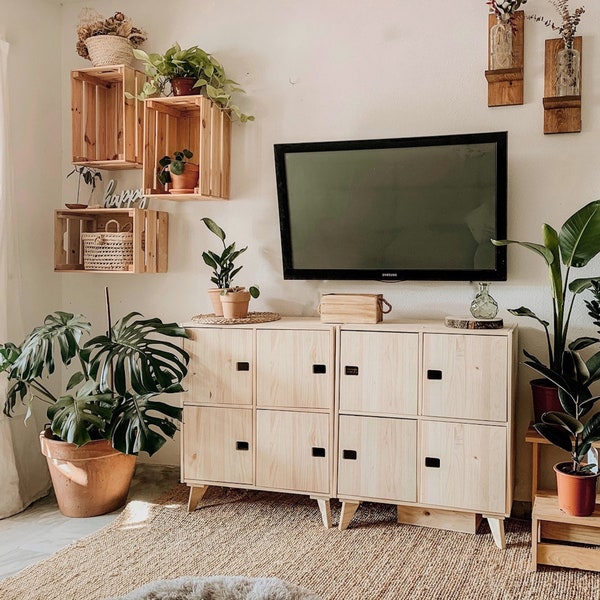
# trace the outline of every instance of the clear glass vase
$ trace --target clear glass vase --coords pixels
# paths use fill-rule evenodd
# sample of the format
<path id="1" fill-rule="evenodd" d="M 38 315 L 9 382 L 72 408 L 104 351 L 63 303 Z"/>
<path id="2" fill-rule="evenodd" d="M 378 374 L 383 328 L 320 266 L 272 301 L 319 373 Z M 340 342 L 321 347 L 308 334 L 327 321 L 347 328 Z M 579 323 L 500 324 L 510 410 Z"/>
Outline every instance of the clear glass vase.
<path id="1" fill-rule="evenodd" d="M 556 70 L 556 83 L 555 88 L 557 96 L 576 96 L 580 95 L 580 87 L 581 59 L 579 51 L 569 46 L 566 46 L 557 53 Z"/>
<path id="2" fill-rule="evenodd" d="M 491 319 L 495 318 L 498 312 L 498 304 L 489 293 L 489 283 L 479 283 L 479 290 L 470 306 L 470 311 L 473 317 L 479 319 Z"/>
<path id="3" fill-rule="evenodd" d="M 513 67 L 513 33 L 509 14 L 504 14 L 497 17 L 497 23 L 490 28 L 490 41 L 489 45 L 490 51 L 490 70 L 509 69 Z"/>

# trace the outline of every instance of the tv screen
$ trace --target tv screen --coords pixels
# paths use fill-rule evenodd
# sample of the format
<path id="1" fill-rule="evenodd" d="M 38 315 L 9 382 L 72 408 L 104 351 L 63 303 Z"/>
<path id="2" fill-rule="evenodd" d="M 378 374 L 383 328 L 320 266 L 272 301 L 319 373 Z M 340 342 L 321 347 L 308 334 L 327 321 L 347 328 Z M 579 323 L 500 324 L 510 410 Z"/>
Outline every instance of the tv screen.
<path id="1" fill-rule="evenodd" d="M 278 144 L 274 146 L 284 275 L 285 279 L 404 280 L 506 280 L 506 247 L 494 247 L 490 240 L 506 238 L 507 196 L 507 132 L 492 132 L 454 135 L 370 140 Z"/>

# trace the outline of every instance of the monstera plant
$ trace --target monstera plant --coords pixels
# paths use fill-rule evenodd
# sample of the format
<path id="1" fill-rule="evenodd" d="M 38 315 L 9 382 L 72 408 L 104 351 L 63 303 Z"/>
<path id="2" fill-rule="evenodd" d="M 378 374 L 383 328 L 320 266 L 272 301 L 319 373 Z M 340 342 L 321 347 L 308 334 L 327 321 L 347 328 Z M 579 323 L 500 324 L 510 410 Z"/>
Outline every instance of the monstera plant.
<path id="1" fill-rule="evenodd" d="M 125 502 L 135 463 L 135 455 L 142 451 L 152 455 L 177 431 L 182 409 L 156 399 L 159 395 L 184 392 L 181 383 L 186 374 L 189 357 L 186 351 L 171 339 L 188 337 L 185 330 L 174 323 L 164 323 L 158 318 L 144 319 L 140 313 L 131 312 L 111 326 L 109 318 L 108 332 L 90 339 L 84 343 L 84 336 L 89 335 L 91 324 L 84 316 L 58 311 L 51 314 L 18 345 L 9 342 L 0 345 L 0 373 L 6 373 L 9 385 L 2 412 L 12 417 L 21 402 L 27 405 L 40 401 L 48 405 L 46 413 L 48 424 L 41 436 L 42 451 L 47 457 L 60 509 L 69 516 L 90 516 L 112 511 Z M 70 495 L 79 487 L 84 500 L 95 497 L 90 487 L 96 481 L 101 485 L 96 494 L 109 494 L 109 498 L 98 502 L 88 511 L 81 509 L 82 499 L 60 501 L 59 479 L 65 483 Z M 115 483 L 117 467 L 108 465 L 108 477 L 96 475 L 102 458 L 114 458 L 124 463 L 127 474 L 123 476 L 123 491 L 112 493 L 107 482 Z M 56 394 L 48 381 L 49 375 L 59 376 L 57 368 L 60 364 L 73 370 L 62 393 Z M 85 486 L 72 479 L 72 473 L 85 469 L 83 456 L 89 458 L 92 471 L 83 478 Z M 65 469 L 73 460 L 77 469 Z M 68 447 L 72 454 L 65 458 Z"/>

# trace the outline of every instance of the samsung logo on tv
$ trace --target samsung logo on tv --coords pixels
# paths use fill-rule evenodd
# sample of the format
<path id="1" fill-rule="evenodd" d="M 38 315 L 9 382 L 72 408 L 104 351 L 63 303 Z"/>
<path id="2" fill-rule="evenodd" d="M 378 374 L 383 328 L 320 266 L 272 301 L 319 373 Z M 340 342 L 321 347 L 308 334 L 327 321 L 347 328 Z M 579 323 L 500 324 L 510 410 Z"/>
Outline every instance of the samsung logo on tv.
<path id="1" fill-rule="evenodd" d="M 383 272 L 381 276 L 383 277 L 381 278 L 397 278 L 398 276 L 398 274 L 397 273 L 387 272 Z"/>

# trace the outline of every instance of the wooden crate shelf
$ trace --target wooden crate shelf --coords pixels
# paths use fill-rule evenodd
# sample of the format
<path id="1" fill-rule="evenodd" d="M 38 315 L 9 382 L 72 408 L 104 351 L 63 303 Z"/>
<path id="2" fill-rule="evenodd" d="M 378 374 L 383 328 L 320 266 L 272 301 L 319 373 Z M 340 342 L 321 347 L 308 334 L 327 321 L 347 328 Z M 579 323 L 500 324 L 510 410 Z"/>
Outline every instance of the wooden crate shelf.
<path id="1" fill-rule="evenodd" d="M 204 199 L 209 200 L 228 199 L 230 194 L 230 165 L 231 121 L 229 113 L 204 96 L 162 97 L 145 100 L 144 133 L 143 188 L 146 196 L 178 201 Z M 168 189 L 157 180 L 158 161 L 165 155 L 170 155 L 185 148 L 190 149 L 193 153 L 192 162 L 200 165 L 199 178 L 193 194 L 169 194 Z"/>
<path id="2" fill-rule="evenodd" d="M 517 11 L 513 16 L 512 22 L 513 32 L 513 67 L 509 69 L 486 70 L 485 75 L 488 85 L 488 107 L 515 105 L 523 105 L 524 53 L 524 11 Z M 495 14 L 491 13 L 488 17 L 488 68 L 490 52 L 490 30 L 497 21 Z"/>
<path id="3" fill-rule="evenodd" d="M 54 248 L 54 268 L 55 272 L 116 273 L 161 273 L 167 271 L 168 261 L 168 213 L 160 211 L 124 208 L 126 209 L 60 209 L 55 211 Z M 128 224 L 133 234 L 133 263 L 127 270 L 119 271 L 84 270 L 82 233 L 105 231 L 107 222 L 114 219 L 119 223 L 121 231 Z"/>
<path id="4" fill-rule="evenodd" d="M 98 168 L 112 170 L 142 168 L 143 118 L 143 102 L 134 98 L 126 98 L 126 92 L 135 96 L 140 92 L 146 79 L 145 74 L 125 65 L 110 66 L 79 69 L 71 72 L 72 145 L 73 163 Z"/>
<path id="5" fill-rule="evenodd" d="M 565 47 L 562 38 L 545 39 L 545 62 L 543 107 L 544 107 L 544 134 L 563 133 L 576 133 L 581 131 L 581 95 L 573 96 L 556 96 L 556 65 L 558 52 Z M 580 70 L 583 62 L 582 47 L 582 39 L 579 35 L 573 39 L 573 48 L 579 51 L 581 59 Z"/>

